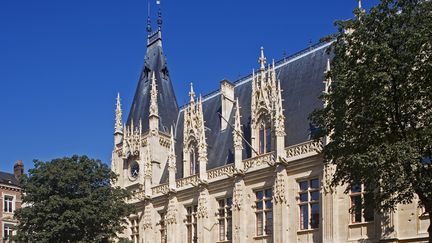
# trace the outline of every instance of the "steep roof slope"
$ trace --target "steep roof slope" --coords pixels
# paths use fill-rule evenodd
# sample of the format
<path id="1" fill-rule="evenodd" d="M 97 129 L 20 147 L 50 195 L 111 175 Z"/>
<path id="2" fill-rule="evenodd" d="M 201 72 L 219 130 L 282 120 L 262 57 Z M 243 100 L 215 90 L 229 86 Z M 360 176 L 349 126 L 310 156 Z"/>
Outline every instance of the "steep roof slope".
<path id="1" fill-rule="evenodd" d="M 133 122 L 134 126 L 138 126 L 140 121 L 142 122 L 142 126 L 144 131 L 148 130 L 149 126 L 148 123 L 149 119 L 150 93 L 152 72 L 155 72 L 158 95 L 159 123 L 159 129 L 164 132 L 169 133 L 170 126 L 174 126 L 178 115 L 178 106 L 168 69 L 167 61 L 163 52 L 161 33 L 159 29 L 158 31 L 149 36 L 146 55 L 143 67 L 127 121 L 127 125 L 129 125 Z"/>
<path id="2" fill-rule="evenodd" d="M 285 121 L 285 129 L 286 133 L 285 142 L 286 146 L 296 144 L 310 140 L 310 123 L 307 116 L 314 110 L 323 106 L 323 104 L 319 97 L 324 89 L 325 72 L 327 60 L 333 56 L 327 49 L 332 43 L 322 43 L 318 45 L 302 51 L 286 59 L 276 63 L 276 70 L 277 76 L 281 83 Z M 233 162 L 233 147 L 232 128 L 230 127 L 221 132 L 220 119 L 219 115 L 221 108 L 220 92 L 214 92 L 203 98 L 203 108 L 206 131 L 206 139 L 208 146 L 208 162 L 207 169 L 219 167 Z M 251 131 L 251 75 L 235 82 L 235 96 L 239 101 L 242 127 L 244 136 L 250 143 Z M 176 127 L 176 132 L 177 178 L 182 177 L 183 171 L 183 156 L 182 152 L 183 144 L 183 126 L 184 106 L 179 112 Z M 251 150 L 245 143 L 244 146 L 243 158 L 247 158 L 251 156 Z M 234 112 L 232 112 L 229 123 L 233 124 L 233 118 Z"/>

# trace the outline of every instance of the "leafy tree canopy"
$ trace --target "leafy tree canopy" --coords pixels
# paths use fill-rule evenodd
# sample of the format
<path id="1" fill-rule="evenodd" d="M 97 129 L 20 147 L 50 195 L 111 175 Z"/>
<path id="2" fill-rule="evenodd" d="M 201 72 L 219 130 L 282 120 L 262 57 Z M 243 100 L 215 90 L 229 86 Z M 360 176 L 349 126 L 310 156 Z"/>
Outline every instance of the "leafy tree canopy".
<path id="1" fill-rule="evenodd" d="M 24 176 L 21 181 L 23 192 L 23 202 L 26 206 L 16 211 L 15 215 L 19 222 L 16 239 L 19 242 L 106 242 L 124 228 L 125 219 L 132 211 L 132 207 L 123 200 L 129 195 L 126 190 L 111 186 L 111 182 L 116 179 L 116 175 L 111 171 L 109 167 L 98 160 L 91 159 L 85 156 L 72 156 L 53 160 L 48 162 L 34 161 L 35 168 L 30 170 L 28 176 Z"/>
<path id="2" fill-rule="evenodd" d="M 333 46 L 335 55 L 327 78 L 333 81 L 328 92 L 322 96 L 326 104 L 325 108 L 314 112 L 311 116 L 312 121 L 321 128 L 322 135 L 331 138 L 324 150 L 325 161 L 335 167 L 331 185 L 345 184 L 348 190 L 351 185 L 358 183 L 377 186 L 374 195 L 374 205 L 377 210 L 394 210 L 398 203 L 410 203 L 417 196 L 432 220 L 432 166 L 430 160 L 432 156 L 432 1 L 422 0 L 382 0 L 380 4 L 372 8 L 369 12 L 359 9 L 355 10 L 356 18 L 351 20 L 337 22 L 339 29 L 336 42 Z M 429 234 L 432 235 L 432 228 L 429 226 Z"/>

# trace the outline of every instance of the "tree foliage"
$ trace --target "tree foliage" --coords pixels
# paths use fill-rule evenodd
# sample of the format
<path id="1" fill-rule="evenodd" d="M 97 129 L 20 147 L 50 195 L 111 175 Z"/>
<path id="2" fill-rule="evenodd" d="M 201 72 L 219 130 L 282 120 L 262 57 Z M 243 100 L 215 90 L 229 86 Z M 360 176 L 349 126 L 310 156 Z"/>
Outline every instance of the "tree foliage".
<path id="1" fill-rule="evenodd" d="M 126 216 L 130 214 L 132 209 L 130 205 L 125 203 L 125 199 L 128 195 L 126 190 L 111 186 L 111 182 L 116 179 L 116 175 L 111 171 L 109 167 L 98 160 L 91 159 L 85 156 L 72 156 L 53 160 L 48 162 L 34 161 L 34 168 L 29 170 L 28 176 L 23 177 L 21 181 L 23 192 L 23 202 L 26 206 L 16 211 L 15 216 L 20 222 L 15 240 L 19 242 L 106 242 L 111 238 L 115 238 L 117 232 L 123 230 Z"/>
<path id="2" fill-rule="evenodd" d="M 324 109 L 316 111 L 311 115 L 312 121 L 320 127 L 323 135 L 331 137 L 324 151 L 326 163 L 334 164 L 336 169 L 332 181 L 333 186 L 345 184 L 348 190 L 350 185 L 357 183 L 377 186 L 374 195 L 374 205 L 377 210 L 394 210 L 398 203 L 410 203 L 417 196 L 427 211 L 432 216 L 432 168 L 430 160 L 432 153 L 432 1 L 420 0 L 382 0 L 380 4 L 374 7 L 368 12 L 359 9 L 355 10 L 356 18 L 346 21 L 338 21 L 339 33 L 333 48 L 335 56 L 331 64 L 331 70 L 327 76 L 333 80 L 329 93 L 322 95 L 327 104 Z M 430 226 L 428 234 L 432 233 Z"/>

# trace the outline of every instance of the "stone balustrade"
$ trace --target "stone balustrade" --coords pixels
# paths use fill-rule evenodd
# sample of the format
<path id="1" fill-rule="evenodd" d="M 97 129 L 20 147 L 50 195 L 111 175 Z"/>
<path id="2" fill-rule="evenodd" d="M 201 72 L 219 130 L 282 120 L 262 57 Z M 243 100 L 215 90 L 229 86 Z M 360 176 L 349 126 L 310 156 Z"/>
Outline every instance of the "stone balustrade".
<path id="1" fill-rule="evenodd" d="M 319 153 L 322 151 L 323 147 L 323 142 L 320 140 L 311 140 L 306 142 L 287 147 L 286 150 L 286 154 L 287 158 L 290 158 L 307 154 L 312 152 Z"/>
<path id="2" fill-rule="evenodd" d="M 234 166 L 233 164 L 229 164 L 227 165 L 209 170 L 207 171 L 207 175 L 209 180 L 214 179 L 220 177 L 221 177 L 224 175 L 228 175 L 233 174 L 234 170 Z"/>
<path id="3" fill-rule="evenodd" d="M 168 192 L 169 190 L 168 183 L 163 183 L 165 184 L 161 184 L 156 186 L 152 188 L 152 193 L 153 195 L 160 194 L 164 194 Z"/>
<path id="4" fill-rule="evenodd" d="M 273 159 L 273 152 L 269 152 L 271 153 L 268 153 L 260 155 L 247 159 L 243 161 L 245 169 L 256 167 L 267 164 L 272 163 Z"/>
<path id="5" fill-rule="evenodd" d="M 197 183 L 198 181 L 198 176 L 196 175 L 192 175 L 194 176 L 184 177 L 186 178 L 181 178 L 176 180 L 176 188 L 181 188 L 187 185 Z"/>

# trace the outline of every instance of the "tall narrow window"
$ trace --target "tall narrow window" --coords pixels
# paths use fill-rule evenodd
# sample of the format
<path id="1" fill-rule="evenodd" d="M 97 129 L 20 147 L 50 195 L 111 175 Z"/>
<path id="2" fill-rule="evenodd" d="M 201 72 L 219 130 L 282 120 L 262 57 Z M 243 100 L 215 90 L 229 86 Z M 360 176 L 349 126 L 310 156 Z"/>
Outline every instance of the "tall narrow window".
<path id="1" fill-rule="evenodd" d="M 254 192 L 256 193 L 256 198 L 255 204 L 256 208 L 256 236 L 270 235 L 272 234 L 273 228 L 272 195 L 272 189 L 271 188 Z"/>
<path id="2" fill-rule="evenodd" d="M 271 131 L 270 124 L 268 123 L 262 123 L 259 130 L 259 154 L 263 154 L 271 151 Z"/>
<path id="3" fill-rule="evenodd" d="M 13 212 L 13 199 L 15 199 L 11 196 L 9 196 L 5 195 L 4 198 L 4 212 L 11 212 L 9 213 Z"/>
<path id="4" fill-rule="evenodd" d="M 6 224 L 4 224 L 3 231 L 4 232 L 3 235 L 3 242 L 10 242 L 10 239 L 12 235 L 12 225 Z"/>
<path id="5" fill-rule="evenodd" d="M 298 201 L 300 216 L 300 230 L 310 229 L 314 229 L 319 227 L 320 215 L 320 206 L 319 202 L 320 198 L 320 184 L 318 179 L 310 179 L 312 180 L 300 181 L 299 184 L 299 192 Z"/>
<path id="6" fill-rule="evenodd" d="M 197 152 L 196 146 L 191 146 L 190 153 L 190 175 L 200 174 L 199 173 L 199 167 L 198 154 L 198 150 Z"/>
<path id="7" fill-rule="evenodd" d="M 195 206 L 190 206 L 186 208 L 187 212 L 186 218 L 187 236 L 187 242 L 190 243 L 196 243 L 197 241 L 197 205 L 193 205 Z"/>
<path id="8" fill-rule="evenodd" d="M 357 223 L 373 221 L 374 219 L 374 211 L 372 205 L 373 195 L 366 190 L 364 185 L 355 184 L 351 186 L 350 194 L 351 202 L 351 218 L 352 223 Z"/>
<path id="9" fill-rule="evenodd" d="M 231 209 L 232 205 L 232 198 L 231 197 L 227 198 L 218 200 L 219 207 L 218 210 L 219 233 L 219 241 L 228 241 L 232 240 L 232 213 Z"/>
<path id="10" fill-rule="evenodd" d="M 137 218 L 132 218 L 131 220 L 130 218 L 131 226 L 131 239 L 133 243 L 139 243 L 139 222 Z"/>
<path id="11" fill-rule="evenodd" d="M 161 243 L 167 243 L 167 236 L 166 219 L 166 214 L 165 212 L 161 212 L 159 213 L 160 217 L 160 222 L 159 220 L 160 229 Z"/>

